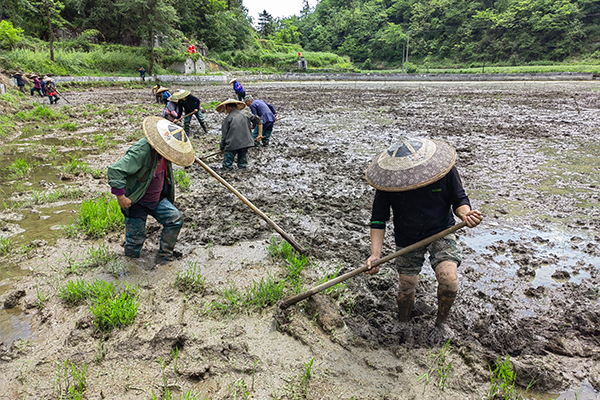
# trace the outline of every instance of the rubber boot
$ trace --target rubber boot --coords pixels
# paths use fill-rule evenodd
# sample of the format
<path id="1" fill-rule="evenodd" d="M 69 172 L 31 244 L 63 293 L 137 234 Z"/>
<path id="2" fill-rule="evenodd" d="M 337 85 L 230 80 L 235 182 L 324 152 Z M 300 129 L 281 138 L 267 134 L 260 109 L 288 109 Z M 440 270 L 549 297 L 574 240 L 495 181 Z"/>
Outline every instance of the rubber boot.
<path id="1" fill-rule="evenodd" d="M 139 258 L 141 250 L 146 239 L 146 221 L 142 219 L 136 218 L 126 218 L 125 222 L 126 230 L 126 241 L 124 251 L 125 256 L 132 258 Z"/>
<path id="2" fill-rule="evenodd" d="M 414 291 L 409 294 L 402 297 L 398 297 L 397 303 L 398 305 L 398 320 L 401 322 L 406 322 L 410 321 L 412 312 L 414 306 L 415 298 L 415 293 Z"/>
<path id="3" fill-rule="evenodd" d="M 455 300 L 457 292 L 453 291 L 446 291 L 442 292 L 438 292 L 438 312 L 436 321 L 436 325 L 440 326 L 445 323 L 448 317 L 451 308 Z"/>
<path id="4" fill-rule="evenodd" d="M 208 129 L 204 120 L 202 119 L 200 120 L 199 121 L 201 126 L 204 131 L 205 134 L 208 133 Z"/>

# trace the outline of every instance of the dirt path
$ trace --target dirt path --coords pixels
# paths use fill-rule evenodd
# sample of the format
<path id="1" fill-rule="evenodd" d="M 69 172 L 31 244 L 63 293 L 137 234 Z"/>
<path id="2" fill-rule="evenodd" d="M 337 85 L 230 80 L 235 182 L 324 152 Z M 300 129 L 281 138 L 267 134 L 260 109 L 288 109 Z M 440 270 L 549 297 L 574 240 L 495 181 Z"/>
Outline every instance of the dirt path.
<path id="1" fill-rule="evenodd" d="M 248 84 L 247 92 L 273 104 L 284 119 L 276 124 L 271 146 L 250 150 L 250 169 L 223 174 L 226 179 L 300 243 L 311 250 L 311 266 L 304 274 L 306 288 L 318 282 L 325 272 L 346 272 L 361 265 L 369 254 L 368 227 L 373 191 L 363 177 L 372 158 L 402 133 L 446 140 L 458 149 L 458 167 L 472 203 L 487 215 L 482 227 L 459 234 L 465 259 L 460 268 L 460 291 L 449 322 L 456 336 L 448 346 L 429 340 L 435 311 L 435 280 L 428 266 L 419 285 L 412 334 L 406 341 L 396 321 L 395 296 L 397 275 L 388 267 L 375 277 L 356 277 L 336 299 L 333 310 L 344 322 L 332 328 L 302 302 L 277 328 L 270 308 L 259 314 L 224 315 L 206 310 L 232 283 L 242 288 L 269 276 L 282 276 L 283 266 L 268 256 L 267 245 L 273 233 L 263 221 L 197 165 L 187 171 L 192 177 L 192 191 L 178 194 L 178 206 L 187 217 L 177 247 L 183 258 L 165 267 L 151 268 L 159 233 L 155 223 L 142 260 L 134 263 L 122 259 L 125 270 L 118 279 L 139 284 L 141 303 L 134 325 L 101 339 L 90 324 L 88 307 L 68 308 L 53 294 L 39 311 L 39 293 L 54 293 L 64 280 L 65 252 L 82 259 L 95 241 L 62 239 L 33 251 L 19 266 L 34 271 L 11 285 L 4 298 L 21 289 L 26 293 L 9 316 L 22 325 L 24 340 L 8 341 L 0 362 L 2 398 L 57 398 L 57 375 L 65 360 L 87 366 L 87 398 L 147 399 L 167 388 L 177 395 L 189 389 L 210 399 L 246 398 L 377 399 L 483 399 L 490 385 L 489 366 L 510 354 L 518 385 L 536 390 L 538 400 L 559 396 L 539 394 L 567 392 L 561 398 L 595 399 L 600 389 L 600 254 L 598 138 L 600 134 L 600 82 L 591 82 L 439 83 L 349 83 L 337 82 Z M 159 112 L 147 90 L 109 88 L 66 92 L 73 106 L 69 111 L 79 130 L 37 134 L 28 139 L 49 147 L 43 140 L 82 137 L 89 132 L 111 134 L 116 145 L 98 153 L 92 144 L 85 159 L 93 168 L 107 168 L 141 135 L 140 122 L 144 116 Z M 208 288 L 204 293 L 186 297 L 173 286 L 178 273 L 195 263 L 200 266 Z M 209 154 L 217 148 L 221 115 L 211 110 L 204 112 L 212 133 L 193 137 L 197 153 Z M 231 97 L 229 86 L 189 87 L 204 102 Z M 92 191 L 107 190 L 106 182 L 83 174 L 74 181 Z M 115 254 L 121 254 L 122 233 L 103 240 Z M 85 279 L 114 277 L 95 269 L 80 275 Z M 388 233 L 384 253 L 393 251 L 392 239 Z M 179 349 L 178 359 L 172 356 L 172 349 Z"/>

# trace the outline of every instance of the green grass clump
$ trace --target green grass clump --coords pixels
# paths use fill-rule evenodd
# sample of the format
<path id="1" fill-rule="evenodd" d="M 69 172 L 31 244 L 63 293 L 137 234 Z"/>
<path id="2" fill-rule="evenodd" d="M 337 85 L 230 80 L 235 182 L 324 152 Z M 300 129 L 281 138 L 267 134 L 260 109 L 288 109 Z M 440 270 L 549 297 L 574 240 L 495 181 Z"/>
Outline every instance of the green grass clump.
<path id="1" fill-rule="evenodd" d="M 109 332 L 116 328 L 120 328 L 131 324 L 137 315 L 138 301 L 138 293 L 136 288 L 129 286 L 126 282 L 125 287 L 122 291 L 118 290 L 113 282 L 107 282 L 103 280 L 97 280 L 91 283 L 83 280 L 68 281 L 58 292 L 58 297 L 70 305 L 78 305 L 89 300 L 91 303 L 90 308 L 96 328 L 100 331 Z"/>
<path id="2" fill-rule="evenodd" d="M 222 102 L 213 100 L 214 101 L 212 101 L 205 103 L 201 103 L 201 108 L 205 110 L 215 109 L 215 108 Z"/>
<path id="3" fill-rule="evenodd" d="M 59 125 L 58 124 L 58 128 L 63 130 L 70 131 L 72 132 L 77 130 L 78 128 L 78 127 L 77 123 L 73 122 L 66 122 Z"/>
<path id="4" fill-rule="evenodd" d="M 508 400 L 513 398 L 516 375 L 513 369 L 512 363 L 510 361 L 510 357 L 508 354 L 502 362 L 499 356 L 497 357 L 494 371 L 490 366 L 489 369 L 491 374 L 490 378 L 491 382 L 490 388 L 486 398 L 489 399 L 499 399 Z"/>
<path id="5" fill-rule="evenodd" d="M 333 296 L 331 297 L 339 297 L 347 288 L 347 284 L 339 283 L 327 289 L 324 292 Z M 318 280 L 318 285 L 320 285 L 336 278 L 339 276 L 339 272 L 341 267 L 339 265 L 334 272 L 328 273 L 325 272 L 323 276 Z"/>
<path id="6" fill-rule="evenodd" d="M 91 173 L 92 170 L 86 162 L 76 157 L 72 157 L 71 160 L 64 164 L 62 168 L 64 172 L 76 175 L 84 173 Z"/>
<path id="7" fill-rule="evenodd" d="M 137 292 L 135 288 L 129 287 L 126 283 L 124 292 L 118 293 L 112 288 L 107 287 L 99 292 L 94 304 L 90 308 L 96 328 L 101 331 L 108 332 L 114 329 L 126 326 L 132 323 L 136 316 L 138 307 Z"/>
<path id="8" fill-rule="evenodd" d="M 94 238 L 99 238 L 104 236 L 109 232 L 119 229 L 123 226 L 124 218 L 117 201 L 114 197 L 105 194 L 100 199 L 83 201 L 80 210 L 78 221 L 72 228 L 67 230 L 70 236 L 76 236 L 77 233 L 82 233 Z"/>
<path id="9" fill-rule="evenodd" d="M 28 176 L 30 171 L 30 167 L 27 162 L 24 158 L 17 158 L 12 164 L 8 166 L 8 170 L 11 178 L 14 179 L 20 179 Z"/>
<path id="10" fill-rule="evenodd" d="M 20 111 L 16 115 L 17 118 L 23 121 L 52 121 L 63 120 L 68 118 L 67 116 L 45 105 L 37 105 L 34 109 L 27 112 Z"/>
<path id="11" fill-rule="evenodd" d="M 12 248 L 12 242 L 11 238 L 8 238 L 0 237 L 0 255 L 6 255 L 10 253 Z"/>
<path id="12" fill-rule="evenodd" d="M 87 386 L 86 382 L 87 378 L 88 365 L 84 363 L 81 368 L 77 367 L 74 363 L 66 359 L 63 363 L 59 363 L 58 365 L 55 382 L 58 395 L 58 399 L 81 400 L 86 399 L 85 394 Z"/>
<path id="13" fill-rule="evenodd" d="M 272 237 L 267 250 L 268 250 L 269 254 L 272 258 L 279 259 L 288 260 L 292 256 L 295 251 L 291 244 L 286 241 L 278 241 L 276 237 Z"/>
<path id="14" fill-rule="evenodd" d="M 178 272 L 176 277 L 175 286 L 181 291 L 185 293 L 194 293 L 203 292 L 205 288 L 205 284 L 206 278 L 201 275 L 201 270 L 196 261 L 188 264 L 188 268 L 183 272 Z"/>
<path id="15" fill-rule="evenodd" d="M 62 187 L 57 189 L 48 191 L 43 191 L 35 190 L 31 192 L 32 201 L 32 205 L 36 205 L 59 201 L 62 200 L 68 200 L 79 199 L 85 197 L 87 193 L 84 189 L 76 187 Z"/>
<path id="16" fill-rule="evenodd" d="M 262 278 L 259 282 L 253 281 L 252 286 L 247 288 L 242 292 L 236 286 L 232 285 L 221 293 L 221 299 L 213 302 L 209 304 L 209 311 L 215 311 L 219 312 L 223 315 L 241 313 L 245 311 L 261 311 L 270 306 L 275 304 L 284 297 L 285 293 L 286 282 L 282 280 L 277 280 L 270 275 L 266 278 Z"/>
<path id="17" fill-rule="evenodd" d="M 16 125 L 14 122 L 14 117 L 13 117 L 9 115 L 0 115 L 0 137 L 5 138 L 3 137 L 8 137 L 14 134 L 14 131 L 16 127 Z"/>
<path id="18" fill-rule="evenodd" d="M 186 170 L 181 169 L 174 172 L 175 179 L 178 186 L 182 191 L 186 192 L 190 190 L 191 186 L 191 180 L 189 176 L 185 171 Z"/>

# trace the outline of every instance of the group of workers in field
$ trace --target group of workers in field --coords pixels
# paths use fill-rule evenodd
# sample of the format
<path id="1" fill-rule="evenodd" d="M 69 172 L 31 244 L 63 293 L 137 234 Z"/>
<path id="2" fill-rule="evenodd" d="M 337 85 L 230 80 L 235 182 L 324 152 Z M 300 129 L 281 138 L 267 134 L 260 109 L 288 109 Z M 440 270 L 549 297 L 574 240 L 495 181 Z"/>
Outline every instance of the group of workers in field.
<path id="1" fill-rule="evenodd" d="M 456 216 L 470 228 L 476 227 L 483 219 L 482 212 L 472 208 L 455 165 L 456 153 L 453 147 L 441 140 L 402 136 L 387 149 L 375 157 L 366 172 L 366 180 L 375 190 L 370 221 L 371 253 L 366 262 L 368 274 L 376 274 L 380 267 L 372 264 L 381 257 L 387 223 L 393 215 L 394 239 L 397 249 L 401 249 L 454 226 Z M 122 159 L 108 168 L 108 177 L 112 192 L 117 198 L 125 217 L 126 234 L 125 256 L 139 258 L 146 236 L 145 228 L 147 215 L 151 215 L 164 226 L 160 240 L 157 265 L 174 260 L 173 252 L 183 221 L 183 215 L 174 205 L 173 162 L 181 166 L 189 166 L 193 161 L 193 151 L 189 139 L 191 117 L 195 115 L 204 131 L 208 131 L 200 109 L 200 101 L 186 90 L 176 90 L 167 99 L 163 118 L 147 117 L 143 125 L 145 137 L 130 148 Z M 434 328 L 445 340 L 452 335 L 446 323 L 458 291 L 458 268 L 462 261 L 461 251 L 455 234 L 450 234 L 395 259 L 395 265 L 399 278 L 399 287 L 397 296 L 398 318 L 402 334 L 401 342 L 406 342 L 412 333 L 410 321 L 415 314 L 414 308 L 416 288 L 427 252 L 438 283 L 437 293 L 438 305 Z M 231 80 L 239 100 L 229 99 L 216 106 L 216 110 L 226 114 L 221 127 L 222 138 L 220 148 L 224 155 L 223 168 L 230 169 L 236 157 L 238 168 L 247 168 L 247 150 L 259 143 L 268 146 L 275 113 L 271 106 L 246 94 L 242 86 L 236 80 Z M 174 124 L 184 118 L 184 130 Z M 247 106 L 252 113 L 243 112 Z"/>
<path id="2" fill-rule="evenodd" d="M 46 96 L 49 98 L 50 104 L 54 104 L 58 102 L 59 98 L 56 86 L 54 79 L 48 76 L 40 76 L 33 74 L 28 76 L 33 82 L 33 86 L 30 90 L 30 95 L 33 96 L 36 92 L 41 98 Z M 16 72 L 10 76 L 15 79 L 17 84 L 18 89 L 23 93 L 26 93 L 25 86 L 25 81 L 21 72 Z"/>

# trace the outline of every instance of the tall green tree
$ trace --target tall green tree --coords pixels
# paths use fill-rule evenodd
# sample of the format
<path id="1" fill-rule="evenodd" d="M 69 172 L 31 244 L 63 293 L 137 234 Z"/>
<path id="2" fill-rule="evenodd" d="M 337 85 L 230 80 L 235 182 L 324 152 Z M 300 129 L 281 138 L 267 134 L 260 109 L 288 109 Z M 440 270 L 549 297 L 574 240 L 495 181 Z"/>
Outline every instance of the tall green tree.
<path id="1" fill-rule="evenodd" d="M 275 30 L 275 26 L 273 17 L 265 10 L 258 15 L 258 27 L 259 25 L 258 31 L 261 37 L 267 38 L 273 34 Z"/>
<path id="2" fill-rule="evenodd" d="M 154 66 L 155 46 L 155 42 L 157 35 L 161 34 L 166 35 L 174 33 L 176 25 L 179 20 L 177 13 L 170 0 L 123 0 L 122 7 L 122 11 L 135 16 L 133 20 L 138 36 L 147 38 L 150 49 L 150 55 L 148 73 L 152 75 Z"/>
<path id="3" fill-rule="evenodd" d="M 65 6 L 60 0 L 35 0 L 30 3 L 38 10 L 38 12 L 41 18 L 45 23 L 49 40 L 50 58 L 53 63 L 55 61 L 54 52 L 55 30 L 64 28 L 67 22 L 62 16 L 61 13 Z"/>

